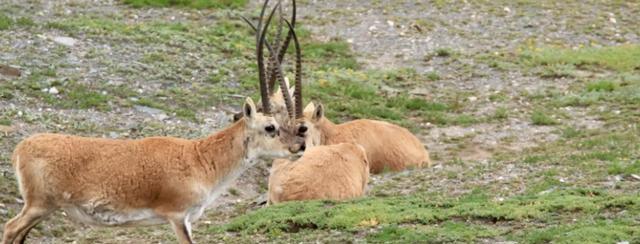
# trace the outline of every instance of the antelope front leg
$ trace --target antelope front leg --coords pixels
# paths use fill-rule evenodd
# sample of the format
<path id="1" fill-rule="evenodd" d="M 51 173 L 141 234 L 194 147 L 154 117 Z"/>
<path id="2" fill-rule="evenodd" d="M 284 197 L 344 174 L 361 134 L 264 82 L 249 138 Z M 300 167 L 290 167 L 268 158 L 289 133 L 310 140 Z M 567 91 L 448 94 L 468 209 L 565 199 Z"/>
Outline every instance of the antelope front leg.
<path id="1" fill-rule="evenodd" d="M 182 216 L 178 217 L 174 217 L 169 219 L 172 228 L 175 233 L 179 243 L 182 244 L 193 244 L 193 241 L 191 237 L 191 225 L 186 217 Z"/>
<path id="2" fill-rule="evenodd" d="M 7 222 L 4 229 L 4 234 L 2 244 L 12 244 L 16 242 L 20 243 L 24 242 L 29 230 L 37 224 L 41 220 L 53 211 L 47 208 L 41 207 L 36 207 L 28 203 L 26 203 L 19 215 Z"/>

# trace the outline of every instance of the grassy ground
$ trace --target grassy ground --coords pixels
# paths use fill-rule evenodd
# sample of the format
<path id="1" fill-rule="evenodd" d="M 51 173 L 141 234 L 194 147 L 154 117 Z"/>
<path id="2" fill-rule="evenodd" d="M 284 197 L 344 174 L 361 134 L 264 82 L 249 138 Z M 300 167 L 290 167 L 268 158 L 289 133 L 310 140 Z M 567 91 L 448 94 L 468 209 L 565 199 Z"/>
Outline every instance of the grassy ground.
<path id="1" fill-rule="evenodd" d="M 252 203 L 266 191 L 266 163 L 246 173 L 195 226 L 196 241 L 204 243 L 289 242 L 402 242 L 447 243 L 454 242 L 583 243 L 640 242 L 640 128 L 640 59 L 638 6 L 636 2 L 521 1 L 511 2 L 406 1 L 386 2 L 301 1 L 299 33 L 303 48 L 306 101 L 320 101 L 326 105 L 328 116 L 339 122 L 359 118 L 382 119 L 408 127 L 423 140 L 436 164 L 431 168 L 372 176 L 367 197 L 343 203 L 314 201 L 291 203 L 263 208 Z M 0 64 L 20 68 L 22 77 L 0 75 L 0 222 L 5 222 L 19 211 L 21 204 L 9 158 L 17 142 L 31 134 L 45 131 L 114 138 L 136 138 L 159 135 L 199 138 L 226 125 L 245 95 L 257 98 L 253 35 L 235 15 L 257 16 L 257 1 L 128 1 L 112 3 L 28 1 L 0 5 Z M 173 235 L 167 226 L 125 229 L 91 229 L 72 223 L 58 212 L 34 230 L 30 241 L 40 243 L 164 243 L 173 241 Z M 61 45 L 54 40 L 67 36 L 77 41 L 72 45 Z"/>

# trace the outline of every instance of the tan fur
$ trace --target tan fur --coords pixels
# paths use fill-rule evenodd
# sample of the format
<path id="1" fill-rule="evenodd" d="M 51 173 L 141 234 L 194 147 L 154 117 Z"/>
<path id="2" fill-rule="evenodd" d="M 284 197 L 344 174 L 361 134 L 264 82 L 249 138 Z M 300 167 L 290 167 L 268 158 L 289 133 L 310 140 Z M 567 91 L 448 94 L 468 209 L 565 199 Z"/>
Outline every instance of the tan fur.
<path id="1" fill-rule="evenodd" d="M 371 173 L 380 173 L 386 170 L 400 171 L 410 167 L 429 167 L 431 162 L 427 151 L 421 142 L 408 130 L 399 126 L 385 122 L 365 119 L 356 120 L 340 124 L 335 124 L 329 120 L 324 115 L 322 105 L 315 106 L 312 102 L 305 109 L 303 118 L 299 125 L 305 125 L 309 130 L 304 134 L 307 148 L 318 145 L 328 145 L 340 143 L 355 143 L 361 145 L 365 148 L 370 164 L 370 169 Z"/>
<path id="2" fill-rule="evenodd" d="M 344 200 L 363 196 L 369 175 L 368 162 L 364 150 L 361 146 L 350 143 L 341 143 L 327 146 L 319 146 L 308 149 L 301 158 L 295 161 L 280 159 L 274 161 L 269 179 L 269 203 L 276 203 L 295 200 L 311 200 L 315 199 L 332 200 Z"/>
<path id="3" fill-rule="evenodd" d="M 271 125 L 279 126 L 273 117 L 268 117 L 258 113 L 252 101 L 247 99 L 244 118 L 227 128 L 204 139 L 190 140 L 167 137 L 154 137 L 137 140 L 117 140 L 54 134 L 39 134 L 29 137 L 18 144 L 12 158 L 25 204 L 21 213 L 6 224 L 2 243 L 6 244 L 23 241 L 29 230 L 52 211 L 62 208 L 75 220 L 89 224 L 107 226 L 127 226 L 170 223 L 181 243 L 190 243 L 190 222 L 197 220 L 206 206 L 210 204 L 220 192 L 223 183 L 230 181 L 255 163 L 255 158 L 262 155 L 283 156 L 288 154 L 288 145 L 277 131 L 267 132 L 264 127 Z"/>

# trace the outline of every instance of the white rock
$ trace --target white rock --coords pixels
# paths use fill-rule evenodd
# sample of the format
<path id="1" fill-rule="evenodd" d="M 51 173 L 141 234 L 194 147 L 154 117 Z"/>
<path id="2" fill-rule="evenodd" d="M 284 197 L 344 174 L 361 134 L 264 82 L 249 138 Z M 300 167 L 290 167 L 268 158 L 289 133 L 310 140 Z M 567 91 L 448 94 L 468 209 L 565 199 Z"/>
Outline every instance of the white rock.
<path id="1" fill-rule="evenodd" d="M 511 11 L 509 7 L 504 7 L 503 10 L 508 13 L 512 12 Z"/>
<path id="2" fill-rule="evenodd" d="M 54 95 L 59 93 L 58 89 L 56 87 L 52 87 L 48 89 L 48 91 L 50 94 L 54 94 Z"/>
<path id="3" fill-rule="evenodd" d="M 616 23 L 617 23 L 616 19 L 614 17 L 610 17 L 609 20 L 610 22 L 615 24 Z"/>
<path id="4" fill-rule="evenodd" d="M 472 97 L 468 97 L 468 99 L 470 102 L 474 102 L 477 101 L 478 98 L 474 96 L 470 96 Z"/>
<path id="5" fill-rule="evenodd" d="M 63 45 L 69 47 L 73 47 L 77 42 L 77 40 L 73 38 L 69 37 L 63 37 L 57 36 L 52 38 L 53 41 L 61 45 Z"/>
<path id="6" fill-rule="evenodd" d="M 390 20 L 388 20 L 387 23 L 390 27 L 393 27 L 394 26 L 394 22 Z"/>
<path id="7" fill-rule="evenodd" d="M 377 27 L 372 25 L 372 26 L 369 27 L 369 31 L 373 31 L 377 30 Z"/>

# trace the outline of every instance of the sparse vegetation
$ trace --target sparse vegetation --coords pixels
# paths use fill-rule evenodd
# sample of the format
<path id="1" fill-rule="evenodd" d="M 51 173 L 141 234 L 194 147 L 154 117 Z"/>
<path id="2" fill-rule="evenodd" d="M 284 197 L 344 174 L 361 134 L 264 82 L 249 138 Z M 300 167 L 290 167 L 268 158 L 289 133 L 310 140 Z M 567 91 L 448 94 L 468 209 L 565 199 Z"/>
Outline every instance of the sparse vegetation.
<path id="1" fill-rule="evenodd" d="M 209 210 L 194 228 L 198 242 L 261 243 L 437 242 L 600 243 L 638 243 L 638 235 L 640 155 L 640 82 L 639 15 L 629 14 L 639 5 L 632 1 L 467 1 L 438 0 L 412 3 L 372 1 L 361 15 L 359 2 L 300 2 L 298 10 L 306 16 L 296 24 L 303 49 L 305 100 L 324 103 L 327 116 L 337 122 L 360 118 L 382 119 L 411 128 L 429 149 L 436 167 L 372 176 L 367 197 L 349 202 L 310 201 L 260 207 L 253 202 L 266 192 L 267 163 L 249 172 L 243 182 L 229 188 L 224 205 Z M 112 138 L 137 138 L 162 135 L 190 138 L 202 137 L 226 123 L 244 96 L 258 97 L 253 33 L 236 15 L 244 15 L 255 21 L 259 12 L 246 0 L 202 1 L 124 0 L 55 4 L 50 10 L 34 1 L 18 1 L 0 6 L 0 64 L 19 68 L 23 76 L 0 76 L 0 223 L 19 212 L 18 191 L 10 160 L 11 152 L 21 138 L 37 132 L 54 132 Z M 172 242 L 172 232 L 167 226 L 127 229 L 81 229 L 59 213 L 32 231 L 31 242 L 72 241 L 89 244 L 98 240 L 126 242 Z M 57 36 L 74 38 L 79 42 L 70 48 L 52 41 Z M 167 117 L 160 120 L 141 111 L 139 106 L 154 108 Z M 563 28 L 535 25 L 537 17 L 563 24 Z M 360 24 L 374 15 L 395 22 Z M 293 81 L 292 63 L 286 63 L 285 72 Z M 376 42 L 362 41 L 362 36 L 376 36 Z M 472 27 L 482 22 L 482 32 Z"/>
<path id="2" fill-rule="evenodd" d="M 544 125 L 542 126 L 554 125 L 558 123 L 557 120 L 551 117 L 544 112 L 540 110 L 534 110 L 531 116 L 532 123 L 535 125 Z"/>
<path id="3" fill-rule="evenodd" d="M 595 70 L 604 68 L 619 72 L 630 72 L 640 67 L 640 60 L 636 58 L 640 55 L 640 46 L 630 44 L 617 46 L 596 48 L 595 47 L 581 48 L 575 50 L 567 48 L 557 48 L 551 47 L 535 48 L 523 52 L 521 56 L 522 62 L 528 65 L 551 67 L 561 65 L 569 65 L 573 68 L 579 68 Z"/>
<path id="4" fill-rule="evenodd" d="M 144 7 L 173 7 L 171 6 L 185 7 L 198 9 L 213 8 L 238 8 L 246 5 L 247 0 L 123 0 L 123 2 L 137 8 Z"/>
<path id="5" fill-rule="evenodd" d="M 274 238 L 283 233 L 293 233 L 305 230 L 317 231 L 338 230 L 357 232 L 372 226 L 383 226 L 380 230 L 368 235 L 369 240 L 385 241 L 389 239 L 411 241 L 423 240 L 425 235 L 444 242 L 455 241 L 472 242 L 484 238 L 493 238 L 506 234 L 504 229 L 493 224 L 499 221 L 503 226 L 516 225 L 525 227 L 509 235 L 508 239 L 524 241 L 539 238 L 538 233 L 531 233 L 527 228 L 535 229 L 534 221 L 563 224 L 572 218 L 589 219 L 604 216 L 614 206 L 616 212 L 640 213 L 640 202 L 633 196 L 618 196 L 588 189 L 565 189 L 546 194 L 536 194 L 513 197 L 500 202 L 492 200 L 486 193 L 479 191 L 454 199 L 432 196 L 415 195 L 409 196 L 368 198 L 345 203 L 340 203 L 316 201 L 287 203 L 259 210 L 232 220 L 229 224 L 222 226 L 221 230 L 240 232 L 244 235 L 264 233 Z M 586 241 L 596 237 L 606 242 L 626 240 L 640 233 L 639 229 L 623 226 L 606 226 L 596 222 L 589 224 L 568 224 L 567 229 L 577 232 L 583 232 L 587 229 L 600 227 L 602 232 L 614 231 L 615 235 L 601 236 L 597 233 L 577 236 L 548 235 L 549 241 Z M 458 219 L 480 223 L 468 226 L 464 222 L 446 221 L 437 227 L 430 225 L 452 219 Z M 634 221 L 630 218 L 625 218 L 624 222 Z"/>
<path id="6" fill-rule="evenodd" d="M 0 14 L 0 30 L 6 30 L 10 28 L 13 23 L 13 20 L 7 16 L 1 13 Z"/>

